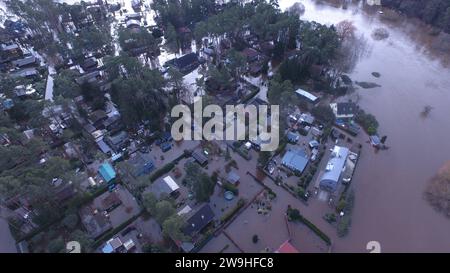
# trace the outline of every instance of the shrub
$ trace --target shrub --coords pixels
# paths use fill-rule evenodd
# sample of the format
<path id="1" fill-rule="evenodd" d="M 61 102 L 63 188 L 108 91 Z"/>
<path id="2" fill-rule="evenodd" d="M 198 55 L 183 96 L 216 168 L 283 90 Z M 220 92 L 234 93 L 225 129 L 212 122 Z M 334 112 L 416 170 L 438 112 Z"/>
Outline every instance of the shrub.
<path id="1" fill-rule="evenodd" d="M 223 188 L 227 191 L 230 191 L 234 193 L 232 194 L 238 195 L 239 191 L 237 187 L 234 185 L 228 182 L 224 182 L 223 184 Z"/>
<path id="2" fill-rule="evenodd" d="M 170 162 L 154 172 L 149 178 L 151 182 L 153 182 L 160 177 L 165 174 L 171 171 L 175 166 L 176 165 L 172 162 Z"/>
<path id="3" fill-rule="evenodd" d="M 337 232 L 339 237 L 343 237 L 347 235 L 349 231 L 349 228 L 351 224 L 351 219 L 349 216 L 345 215 L 346 216 L 342 217 L 338 224 L 337 228 Z"/>
<path id="4" fill-rule="evenodd" d="M 79 220 L 77 215 L 75 214 L 70 214 L 66 216 L 65 216 L 62 221 L 61 223 L 68 229 L 72 230 L 73 229 L 77 226 Z"/>
<path id="5" fill-rule="evenodd" d="M 48 252 L 53 253 L 57 253 L 61 252 L 64 248 L 64 242 L 62 238 L 60 237 L 57 238 L 49 242 L 48 247 L 47 245 Z"/>
<path id="6" fill-rule="evenodd" d="M 223 216 L 222 215 L 221 222 L 222 223 L 224 223 L 230 219 L 231 219 L 232 216 L 239 211 L 239 209 L 243 207 L 245 204 L 245 200 L 241 198 L 237 203 L 235 207 Z"/>

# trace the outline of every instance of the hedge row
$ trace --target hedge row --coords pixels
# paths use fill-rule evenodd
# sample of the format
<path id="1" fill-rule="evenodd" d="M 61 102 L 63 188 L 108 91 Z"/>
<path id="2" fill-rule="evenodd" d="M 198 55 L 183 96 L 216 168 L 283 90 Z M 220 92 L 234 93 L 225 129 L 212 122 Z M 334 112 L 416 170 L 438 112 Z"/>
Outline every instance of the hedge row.
<path id="1" fill-rule="evenodd" d="M 224 223 L 231 219 L 245 204 L 245 200 L 243 199 L 239 199 L 239 200 L 234 208 L 223 216 L 222 215 L 221 222 L 222 223 Z"/>
<path id="2" fill-rule="evenodd" d="M 331 245 L 331 239 L 323 232 L 316 226 L 311 222 L 303 216 L 301 214 L 301 218 L 300 221 L 308 227 L 322 239 L 327 245 Z"/>
<path id="3" fill-rule="evenodd" d="M 160 177 L 165 174 L 169 172 L 175 167 L 175 163 L 173 162 L 171 162 L 156 170 L 149 178 L 151 182 L 153 182 L 157 180 Z"/>

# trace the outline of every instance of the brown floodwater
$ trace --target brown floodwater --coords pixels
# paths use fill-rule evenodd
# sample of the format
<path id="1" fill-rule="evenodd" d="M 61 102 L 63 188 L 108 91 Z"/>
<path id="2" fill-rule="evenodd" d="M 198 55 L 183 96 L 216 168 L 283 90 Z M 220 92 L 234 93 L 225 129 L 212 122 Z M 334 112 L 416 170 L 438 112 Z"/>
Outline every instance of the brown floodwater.
<path id="1" fill-rule="evenodd" d="M 301 18 L 327 24 L 335 24 L 343 20 L 351 20 L 357 29 L 358 34 L 364 35 L 366 42 L 366 54 L 359 59 L 350 75 L 353 80 L 374 82 L 382 86 L 371 89 L 359 89 L 353 96 L 362 108 L 376 116 L 380 124 L 379 133 L 388 136 L 386 143 L 391 149 L 376 153 L 366 144 L 353 180 L 356 197 L 352 220 L 352 227 L 348 236 L 336 241 L 334 252 L 366 252 L 366 244 L 370 241 L 380 241 L 382 252 L 450 252 L 450 219 L 434 211 L 423 198 L 423 191 L 428 179 L 433 176 L 443 163 L 450 159 L 450 106 L 450 70 L 448 66 L 448 54 L 440 52 L 433 52 L 431 44 L 434 38 L 428 34 L 428 28 L 413 20 L 401 18 L 396 22 L 381 20 L 378 9 L 368 9 L 360 4 L 350 5 L 346 9 L 323 2 L 318 4 L 310 0 L 302 0 L 306 10 Z M 371 36 L 373 30 L 381 27 L 387 29 L 390 35 L 386 40 L 375 41 Z M 426 105 L 432 106 L 432 110 L 428 117 L 424 118 L 420 114 Z M 291 0 L 280 0 L 280 7 L 284 9 L 296 2 Z M 381 72 L 381 78 L 372 77 L 371 72 Z"/>

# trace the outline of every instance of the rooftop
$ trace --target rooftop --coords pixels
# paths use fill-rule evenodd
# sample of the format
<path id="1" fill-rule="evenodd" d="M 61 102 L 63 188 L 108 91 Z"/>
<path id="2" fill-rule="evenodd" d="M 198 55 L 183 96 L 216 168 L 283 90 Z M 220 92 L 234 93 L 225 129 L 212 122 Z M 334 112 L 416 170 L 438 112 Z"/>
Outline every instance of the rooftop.
<path id="1" fill-rule="evenodd" d="M 194 235 L 199 232 L 211 222 L 215 216 L 214 213 L 209 205 L 210 204 L 205 204 L 193 215 L 188 219 L 187 218 L 187 223 L 185 227 L 184 226 L 183 231 L 186 235 L 190 236 Z"/>
<path id="2" fill-rule="evenodd" d="M 333 192 L 336 190 L 348 155 L 349 153 L 349 149 L 345 147 L 335 146 L 331 154 L 328 162 L 320 182 L 321 187 Z"/>
<path id="3" fill-rule="evenodd" d="M 103 163 L 100 167 L 98 171 L 99 173 L 106 182 L 108 182 L 115 178 L 116 176 L 116 174 L 112 166 L 108 163 Z"/>
<path id="4" fill-rule="evenodd" d="M 282 159 L 282 164 L 288 168 L 295 171 L 303 172 L 305 168 L 308 163 L 309 159 L 306 153 L 303 149 L 299 149 L 297 150 L 290 150 L 286 152 Z"/>
<path id="5" fill-rule="evenodd" d="M 312 94 L 302 89 L 297 89 L 295 92 L 300 96 L 305 98 L 311 101 L 312 102 L 316 102 L 319 98 Z"/>

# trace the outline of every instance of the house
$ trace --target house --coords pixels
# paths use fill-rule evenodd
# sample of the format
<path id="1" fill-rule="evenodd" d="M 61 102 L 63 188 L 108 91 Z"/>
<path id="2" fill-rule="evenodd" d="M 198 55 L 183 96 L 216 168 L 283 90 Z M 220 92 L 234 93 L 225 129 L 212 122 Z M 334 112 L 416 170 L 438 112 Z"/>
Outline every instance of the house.
<path id="1" fill-rule="evenodd" d="M 282 159 L 282 165 L 295 172 L 299 172 L 302 173 L 306 167 L 309 161 L 309 157 L 304 149 L 291 149 L 293 150 L 288 150 L 285 154 Z"/>
<path id="2" fill-rule="evenodd" d="M 102 76 L 102 74 L 100 71 L 96 70 L 96 71 L 91 72 L 83 75 L 75 79 L 76 83 L 80 85 L 81 85 L 87 82 L 88 83 L 94 83 L 100 80 Z"/>
<path id="3" fill-rule="evenodd" d="M 227 182 L 231 183 L 229 184 L 237 185 L 239 183 L 240 177 L 236 172 L 232 171 L 230 171 L 227 176 Z"/>
<path id="4" fill-rule="evenodd" d="M 306 100 L 308 102 L 313 104 L 314 105 L 318 103 L 319 99 L 318 97 L 302 89 L 298 89 L 295 91 L 298 96 L 302 99 Z"/>
<path id="5" fill-rule="evenodd" d="M 178 185 L 171 176 L 167 176 L 162 179 L 160 179 L 155 182 L 150 186 L 149 191 L 153 193 L 154 194 L 156 198 L 160 199 L 165 197 L 166 196 L 170 196 L 176 198 L 178 194 L 179 185 L 178 187 Z"/>
<path id="6" fill-rule="evenodd" d="M 100 167 L 98 171 L 98 172 L 103 179 L 104 180 L 107 182 L 109 182 L 116 178 L 116 173 L 113 167 L 108 163 L 103 163 Z"/>
<path id="7" fill-rule="evenodd" d="M 142 17 L 140 13 L 130 13 L 125 16 L 126 20 L 132 20 L 130 19 L 137 20 L 141 20 Z"/>
<path id="8" fill-rule="evenodd" d="M 258 60 L 260 55 L 260 53 L 256 50 L 252 48 L 245 48 L 242 52 L 242 53 L 246 58 L 247 62 L 253 62 Z"/>
<path id="9" fill-rule="evenodd" d="M 103 121 L 103 127 L 110 132 L 118 130 L 122 127 L 122 125 L 120 121 L 120 115 L 116 114 L 115 115 L 109 116 L 108 117 L 108 118 Z"/>
<path id="10" fill-rule="evenodd" d="M 119 237 L 115 237 L 117 238 L 112 238 L 106 242 L 104 247 L 102 249 L 102 253 L 111 253 L 118 252 L 118 248 L 119 250 L 123 245 Z"/>
<path id="11" fill-rule="evenodd" d="M 206 47 L 208 48 L 203 48 L 203 50 L 201 51 L 205 52 L 203 53 L 209 56 L 213 56 L 215 54 L 215 50 L 212 48 Z"/>
<path id="12" fill-rule="evenodd" d="M 108 117 L 105 111 L 100 109 L 93 112 L 89 115 L 88 119 L 91 124 L 98 129 L 103 129 L 103 121 L 107 119 Z"/>
<path id="13" fill-rule="evenodd" d="M 85 206 L 79 210 L 79 215 L 82 223 L 89 236 L 93 239 L 96 239 L 109 230 L 113 228 L 108 218 L 102 213 L 95 209 L 90 206 Z"/>
<path id="14" fill-rule="evenodd" d="M 138 152 L 137 153 L 127 161 L 127 162 L 130 167 L 130 174 L 134 177 L 136 178 L 143 175 L 151 173 L 155 168 L 155 166 L 149 155 Z"/>
<path id="15" fill-rule="evenodd" d="M 182 230 L 185 235 L 192 237 L 200 232 L 214 219 L 215 215 L 209 204 L 205 204 L 194 214 L 189 218 L 187 219 L 186 224 L 186 225 Z"/>
<path id="16" fill-rule="evenodd" d="M 27 57 L 19 59 L 12 61 L 12 64 L 16 67 L 22 68 L 23 67 L 27 67 L 39 64 L 38 59 L 34 56 L 27 56 Z"/>
<path id="17" fill-rule="evenodd" d="M 299 253 L 299 251 L 288 241 L 290 240 L 286 240 L 275 252 L 276 253 Z"/>
<path id="18" fill-rule="evenodd" d="M 126 23 L 126 27 L 129 28 L 136 28 L 140 27 L 141 23 L 139 20 L 131 19 L 129 20 L 127 20 Z"/>
<path id="19" fill-rule="evenodd" d="M 122 148 L 126 146 L 128 139 L 128 135 L 125 131 L 121 131 L 113 135 L 107 137 L 106 140 L 107 142 L 113 150 L 117 152 L 121 150 Z"/>
<path id="20" fill-rule="evenodd" d="M 318 148 L 320 144 L 319 143 L 317 140 L 311 140 L 309 143 L 309 147 L 312 149 Z"/>
<path id="21" fill-rule="evenodd" d="M 195 53 L 190 53 L 185 55 L 184 55 L 174 60 L 174 64 L 177 69 L 182 73 L 186 73 L 198 67 L 199 63 L 198 55 Z"/>
<path id="22" fill-rule="evenodd" d="M 31 84 L 30 84 L 26 86 L 24 85 L 20 85 L 15 87 L 14 90 L 15 95 L 20 98 L 30 96 L 36 93 L 36 89 L 33 88 Z"/>
<path id="23" fill-rule="evenodd" d="M 381 141 L 378 135 L 371 135 L 370 138 L 370 142 L 372 146 L 376 147 L 380 147 L 381 145 Z"/>
<path id="24" fill-rule="evenodd" d="M 133 10 L 136 10 L 137 11 L 141 9 L 141 6 L 142 4 L 140 0 L 132 0 L 131 3 Z"/>
<path id="25" fill-rule="evenodd" d="M 91 71 L 97 68 L 98 62 L 94 56 L 83 61 L 82 65 L 81 63 L 81 68 L 85 71 Z"/>
<path id="26" fill-rule="evenodd" d="M 296 133 L 289 131 L 286 135 L 287 140 L 292 143 L 297 143 L 300 138 L 300 135 Z"/>
<path id="27" fill-rule="evenodd" d="M 253 76 L 258 76 L 256 75 L 260 74 L 263 69 L 263 64 L 259 62 L 255 62 L 249 65 L 248 72 Z"/>
<path id="28" fill-rule="evenodd" d="M 103 139 L 103 138 L 96 140 L 96 143 L 99 148 L 103 153 L 107 154 L 112 152 L 111 148 L 107 145 Z"/>
<path id="29" fill-rule="evenodd" d="M 22 55 L 23 57 L 23 52 L 19 46 L 15 43 L 10 43 L 12 44 L 2 44 L 0 47 L 0 54 L 3 59 L 12 61 L 13 60 L 19 59 Z"/>
<path id="30" fill-rule="evenodd" d="M 193 151 L 195 152 L 192 152 L 192 156 L 195 160 L 196 162 L 202 166 L 206 166 L 204 165 L 208 164 L 208 158 L 202 153 L 197 151 Z"/>
<path id="31" fill-rule="evenodd" d="M 272 41 L 266 41 L 261 43 L 260 43 L 259 47 L 261 51 L 265 54 L 269 56 L 271 56 L 272 52 L 275 47 L 274 42 Z"/>
<path id="32" fill-rule="evenodd" d="M 122 204 L 122 199 L 121 201 L 120 197 L 117 192 L 110 192 L 112 193 L 108 193 L 103 199 L 102 198 L 99 204 L 99 209 L 108 213 L 110 212 Z"/>
<path id="33" fill-rule="evenodd" d="M 34 68 L 25 68 L 11 73 L 10 75 L 14 78 L 35 78 L 39 76 L 39 72 Z"/>
<path id="34" fill-rule="evenodd" d="M 331 155 L 324 172 L 320 180 L 320 187 L 328 191 L 332 192 L 336 191 L 339 184 L 340 180 L 342 174 L 345 169 L 345 165 L 347 158 L 349 154 L 349 149 L 345 147 L 335 146 L 332 151 Z"/>
<path id="35" fill-rule="evenodd" d="M 76 190 L 72 182 L 63 183 L 60 184 L 62 185 L 55 186 L 54 193 L 57 201 L 61 204 L 66 202 L 76 195 Z"/>
<path id="36" fill-rule="evenodd" d="M 82 130 L 83 135 L 87 138 L 91 138 L 92 137 L 92 133 L 96 131 L 96 129 L 92 124 L 86 123 L 87 124 L 83 125 L 83 132 Z"/>
<path id="37" fill-rule="evenodd" d="M 358 109 L 356 104 L 352 102 L 339 102 L 337 103 L 331 103 L 330 106 L 337 120 L 338 119 L 352 119 L 356 113 L 357 109 Z"/>
<path id="38" fill-rule="evenodd" d="M 313 124 L 315 120 L 314 116 L 313 116 L 309 113 L 302 113 L 300 116 L 299 120 L 302 125 L 311 125 Z"/>

